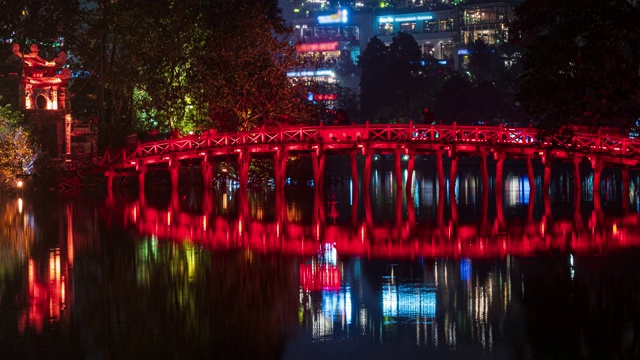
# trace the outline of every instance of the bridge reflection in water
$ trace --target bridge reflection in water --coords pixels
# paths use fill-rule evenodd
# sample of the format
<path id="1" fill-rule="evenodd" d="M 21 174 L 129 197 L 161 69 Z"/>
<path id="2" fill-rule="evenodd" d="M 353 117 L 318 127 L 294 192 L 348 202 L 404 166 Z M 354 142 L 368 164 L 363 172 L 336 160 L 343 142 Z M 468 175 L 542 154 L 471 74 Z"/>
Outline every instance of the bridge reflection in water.
<path id="1" fill-rule="evenodd" d="M 232 186 L 210 191 L 191 189 L 158 198 L 115 196 L 107 198 L 104 208 L 75 199 L 60 203 L 55 220 L 49 207 L 41 218 L 28 201 L 0 211 L 21 229 L 6 251 L 5 268 L 25 267 L 24 300 L 17 313 L 18 331 L 23 335 L 33 331 L 46 337 L 53 323 L 71 332 L 105 334 L 90 324 L 108 323 L 116 313 L 125 320 L 118 329 L 122 339 L 192 338 L 193 333 L 257 318 L 247 299 L 259 298 L 284 321 L 253 326 L 242 323 L 257 340 L 292 325 L 284 314 L 292 314 L 303 336 L 287 338 L 286 360 L 306 357 L 319 346 L 359 338 L 374 339 L 374 344 L 391 343 L 395 357 L 415 355 L 404 351 L 417 348 L 454 352 L 458 349 L 480 348 L 475 358 L 495 354 L 498 349 L 511 346 L 510 341 L 534 343 L 556 328 L 559 340 L 568 338 L 561 329 L 575 329 L 552 316 L 561 311 L 587 320 L 593 338 L 584 346 L 611 350 L 606 337 L 623 339 L 623 321 L 637 313 L 638 281 L 610 270 L 619 266 L 617 254 L 640 246 L 640 227 L 637 192 L 627 193 L 631 206 L 621 210 L 621 191 L 613 175 L 605 175 L 602 203 L 588 196 L 588 180 L 577 197 L 563 176 L 555 177 L 550 196 L 530 192 L 526 176 L 515 170 L 507 174 L 502 196 L 494 190 L 483 192 L 473 171 L 460 171 L 453 194 L 439 189 L 435 173 L 418 174 L 412 192 L 396 187 L 394 173 L 381 170 L 373 173 L 371 192 L 364 194 L 345 180 L 327 184 L 323 198 L 313 189 L 257 192 L 243 192 Z M 169 318 L 159 307 L 149 307 L 150 301 L 160 304 L 172 299 L 196 299 L 172 308 L 177 314 L 170 330 L 160 326 L 135 327 L 132 320 L 144 312 L 146 321 Z M 60 226 L 58 244 L 40 241 L 44 251 L 29 251 L 43 217 Z M 222 294 L 231 298 L 223 304 L 238 302 L 242 319 L 229 318 L 233 312 L 213 306 Z M 135 246 L 112 239 L 121 237 L 122 226 L 134 232 Z M 188 342 L 173 355 L 197 352 L 199 344 Z M 588 267 L 589 254 L 608 255 L 596 257 L 608 266 Z M 529 265 L 543 257 L 553 258 L 539 267 Z M 231 252 L 218 250 L 236 250 L 232 261 L 224 257 Z M 147 341 L 142 344 L 166 349 L 160 344 Z M 110 296 L 127 301 L 103 301 Z M 231 290 L 243 287 L 238 298 Z M 101 287 L 95 284 L 97 274 L 99 268 Z M 624 325 L 638 331 L 636 322 Z M 293 274 L 293 282 L 282 281 Z M 535 324 L 522 331 L 528 321 Z M 216 334 L 227 334 L 227 327 Z"/>
<path id="2" fill-rule="evenodd" d="M 559 176 L 550 189 L 555 199 L 530 192 L 527 177 L 516 172 L 507 175 L 503 194 L 479 189 L 479 179 L 471 172 L 461 172 L 453 195 L 436 186 L 438 180 L 428 174 L 416 177 L 416 190 L 408 192 L 395 186 L 393 173 L 380 170 L 372 175 L 373 192 L 363 195 L 347 181 L 328 185 L 322 198 L 317 191 L 307 198 L 297 192 L 293 198 L 277 191 L 261 201 L 232 187 L 202 194 L 202 203 L 197 192 L 174 194 L 165 208 L 155 208 L 146 204 L 143 196 L 120 207 L 122 220 L 141 235 L 154 239 L 198 244 L 211 249 L 246 249 L 253 253 L 294 255 L 302 260 L 297 267 L 299 278 L 300 321 L 306 335 L 298 343 L 310 347 L 360 336 L 381 340 L 406 336 L 419 348 L 446 349 L 477 347 L 490 354 L 508 338 L 507 321 L 526 322 L 514 308 L 513 299 L 521 303 L 525 292 L 541 290 L 525 284 L 520 259 L 552 253 L 561 254 L 567 274 L 553 280 L 558 288 L 574 282 L 574 258 L 589 254 L 603 254 L 640 246 L 640 219 L 636 211 L 621 211 L 619 186 L 606 186 L 601 204 L 588 196 L 588 190 L 576 197 L 567 177 Z M 616 183 L 613 175 L 605 178 L 605 184 Z M 374 306 L 366 305 L 372 297 L 380 301 Z M 639 200 L 633 192 L 629 201 L 636 205 Z M 288 358 L 302 355 L 293 348 Z M 374 277 L 362 273 L 371 272 L 379 263 Z M 313 211 L 305 212 L 312 199 Z M 588 189 L 587 179 L 581 188 Z"/>
<path id="3" fill-rule="evenodd" d="M 437 180 L 427 177 L 417 178 L 415 190 L 411 193 L 393 185 L 393 173 L 373 173 L 374 196 L 366 192 L 361 202 L 359 193 L 349 183 L 327 186 L 327 194 L 309 189 L 313 196 L 313 210 L 311 216 L 303 214 L 305 206 L 295 199 L 287 201 L 284 191 L 273 190 L 263 203 L 249 199 L 252 194 L 231 186 L 213 191 L 174 193 L 164 209 L 148 205 L 144 194 L 122 206 L 125 224 L 136 228 L 141 235 L 176 241 L 187 241 L 205 245 L 212 249 L 245 248 L 260 252 L 279 252 L 298 255 L 314 255 L 327 244 L 335 248 L 340 255 L 392 258 L 439 257 L 498 257 L 506 255 L 531 255 L 538 251 L 557 250 L 592 252 L 613 248 L 640 245 L 639 218 L 636 212 L 620 211 L 619 189 L 614 186 L 608 187 L 604 194 L 606 207 L 617 206 L 616 217 L 605 216 L 602 202 L 587 198 L 587 190 L 580 196 L 561 189 L 563 178 L 559 177 L 551 192 L 557 205 L 553 205 L 551 195 L 539 196 L 529 189 L 527 176 L 512 174 L 506 177 L 503 193 L 478 189 L 477 176 L 463 172 L 452 195 L 437 186 Z M 635 204 L 638 200 L 635 193 L 629 193 L 630 201 Z M 562 210 L 552 214 L 552 207 Z"/>

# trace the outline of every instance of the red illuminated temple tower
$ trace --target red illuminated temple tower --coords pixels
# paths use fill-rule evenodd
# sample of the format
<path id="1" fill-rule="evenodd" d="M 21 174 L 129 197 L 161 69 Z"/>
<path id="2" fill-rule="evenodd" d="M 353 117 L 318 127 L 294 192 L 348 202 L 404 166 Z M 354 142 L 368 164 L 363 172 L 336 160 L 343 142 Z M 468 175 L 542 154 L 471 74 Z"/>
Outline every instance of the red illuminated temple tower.
<path id="1" fill-rule="evenodd" d="M 56 134 L 56 139 L 46 144 L 49 153 L 60 158 L 71 156 L 71 132 L 72 120 L 68 82 L 70 78 L 70 70 L 62 67 L 66 62 L 66 54 L 62 52 L 54 59 L 49 62 L 38 55 L 38 44 L 31 44 L 29 54 L 21 54 L 19 44 L 14 44 L 13 53 L 23 59 L 23 74 L 19 89 L 19 104 L 26 114 L 35 124 L 51 131 Z"/>

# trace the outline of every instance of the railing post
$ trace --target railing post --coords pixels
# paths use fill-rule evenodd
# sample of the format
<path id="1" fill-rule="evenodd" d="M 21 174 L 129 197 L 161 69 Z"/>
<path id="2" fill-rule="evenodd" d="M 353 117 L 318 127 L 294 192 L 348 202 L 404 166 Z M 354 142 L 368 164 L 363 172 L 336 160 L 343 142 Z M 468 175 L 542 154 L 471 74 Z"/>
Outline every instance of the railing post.
<path id="1" fill-rule="evenodd" d="M 369 121 L 368 119 L 365 123 L 365 136 L 367 140 L 370 139 L 369 130 Z"/>

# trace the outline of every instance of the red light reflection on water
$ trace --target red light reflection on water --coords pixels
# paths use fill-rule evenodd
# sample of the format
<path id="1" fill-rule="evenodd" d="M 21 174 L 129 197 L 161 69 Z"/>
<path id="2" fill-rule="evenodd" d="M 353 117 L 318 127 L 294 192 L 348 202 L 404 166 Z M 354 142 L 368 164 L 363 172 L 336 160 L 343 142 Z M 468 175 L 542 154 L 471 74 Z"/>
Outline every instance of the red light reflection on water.
<path id="1" fill-rule="evenodd" d="M 36 264 L 33 259 L 29 259 L 28 264 L 28 307 L 21 315 L 18 322 L 18 330 L 22 335 L 27 328 L 32 328 L 38 333 L 42 332 L 45 321 L 55 322 L 60 320 L 61 314 L 64 310 L 66 305 L 66 294 L 65 277 L 64 272 L 61 266 L 60 252 L 60 248 L 50 249 L 47 272 L 39 277 Z"/>
<path id="2" fill-rule="evenodd" d="M 240 216 L 236 219 L 225 216 L 181 212 L 175 207 L 165 210 L 154 209 L 136 201 L 124 207 L 124 223 L 136 228 L 140 234 L 166 240 L 197 242 L 213 249 L 248 248 L 260 252 L 277 252 L 299 255 L 316 255 L 324 243 L 333 244 L 338 254 L 371 257 L 390 258 L 439 257 L 471 258 L 500 257 L 508 254 L 527 256 L 543 251 L 553 250 L 587 252 L 599 252 L 633 246 L 640 246 L 640 218 L 634 212 L 614 219 L 607 219 L 594 213 L 584 224 L 577 225 L 578 218 L 553 220 L 548 213 L 539 220 L 534 220 L 530 217 L 520 222 L 514 221 L 506 222 L 501 215 L 490 221 L 486 219 L 481 223 L 461 224 L 453 218 L 441 224 L 435 223 L 415 224 L 415 216 L 389 224 L 376 224 L 368 219 L 359 224 L 331 224 L 317 220 L 310 224 L 291 223 L 287 221 L 286 211 L 274 221 L 255 220 L 248 216 Z"/>

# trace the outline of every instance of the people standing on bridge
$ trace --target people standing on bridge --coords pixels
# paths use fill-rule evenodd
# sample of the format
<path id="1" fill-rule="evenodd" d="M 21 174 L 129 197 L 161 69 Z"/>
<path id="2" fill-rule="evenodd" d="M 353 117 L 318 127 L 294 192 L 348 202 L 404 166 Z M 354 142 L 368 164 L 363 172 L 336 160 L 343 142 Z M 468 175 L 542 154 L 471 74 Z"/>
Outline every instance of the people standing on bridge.
<path id="1" fill-rule="evenodd" d="M 434 113 L 430 111 L 428 107 L 423 108 L 424 124 L 431 125 L 435 125 L 436 123 L 436 119 Z"/>

